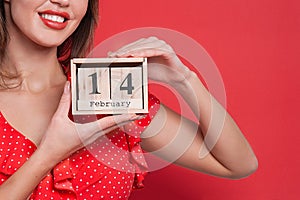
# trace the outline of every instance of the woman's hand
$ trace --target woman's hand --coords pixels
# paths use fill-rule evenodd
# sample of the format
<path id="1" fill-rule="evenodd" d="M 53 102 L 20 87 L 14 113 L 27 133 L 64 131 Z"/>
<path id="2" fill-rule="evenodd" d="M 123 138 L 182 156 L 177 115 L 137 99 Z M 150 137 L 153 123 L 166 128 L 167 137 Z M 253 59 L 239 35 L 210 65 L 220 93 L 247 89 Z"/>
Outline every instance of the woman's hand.
<path id="1" fill-rule="evenodd" d="M 150 79 L 170 84 L 172 85 L 183 81 L 190 76 L 191 70 L 182 63 L 170 45 L 169 46 L 166 42 L 155 37 L 151 37 L 147 38 L 143 38 L 127 45 L 121 48 L 114 52 L 109 52 L 108 55 L 110 57 L 148 57 L 148 74 Z"/>
<path id="2" fill-rule="evenodd" d="M 77 124 L 73 122 L 68 118 L 68 114 L 70 106 L 71 97 L 70 90 L 70 84 L 68 81 L 65 86 L 64 91 L 57 109 L 37 149 L 25 163 L 9 178 L 0 186 L 0 199 L 27 199 L 34 189 L 56 164 L 69 156 L 77 150 L 94 141 L 98 138 L 116 128 L 133 120 L 139 119 L 141 116 L 131 115 L 122 115 L 105 117 L 97 121 L 85 124 Z"/>
<path id="3" fill-rule="evenodd" d="M 142 39 L 127 45 L 114 52 L 109 54 L 110 57 L 148 57 L 148 66 L 149 78 L 155 80 L 170 84 L 184 99 L 194 113 L 198 120 L 197 124 L 181 116 L 166 107 L 162 106 L 149 125 L 143 134 L 150 137 L 143 138 L 142 145 L 145 150 L 149 152 L 156 152 L 155 155 L 159 155 L 163 158 L 169 160 L 174 160 L 173 153 L 179 149 L 183 149 L 179 157 L 176 161 L 177 164 L 199 171 L 217 176 L 235 179 L 247 176 L 255 171 L 257 167 L 257 160 L 249 144 L 234 121 L 222 106 L 212 96 L 202 83 L 197 75 L 189 70 L 180 60 L 170 46 L 163 41 L 151 36 L 150 38 Z M 183 141 L 189 141 L 190 145 L 184 146 Z"/>
<path id="4" fill-rule="evenodd" d="M 65 86 L 64 91 L 57 110 L 54 115 L 44 136 L 39 146 L 39 151 L 45 153 L 45 157 L 47 154 L 47 158 L 53 165 L 59 162 L 84 146 L 91 143 L 101 136 L 131 121 L 140 118 L 134 114 L 130 114 L 111 116 L 105 117 L 99 120 L 92 122 L 84 124 L 77 124 L 73 122 L 68 118 L 68 114 L 70 107 L 70 102 L 71 98 L 69 82 L 67 82 Z"/>

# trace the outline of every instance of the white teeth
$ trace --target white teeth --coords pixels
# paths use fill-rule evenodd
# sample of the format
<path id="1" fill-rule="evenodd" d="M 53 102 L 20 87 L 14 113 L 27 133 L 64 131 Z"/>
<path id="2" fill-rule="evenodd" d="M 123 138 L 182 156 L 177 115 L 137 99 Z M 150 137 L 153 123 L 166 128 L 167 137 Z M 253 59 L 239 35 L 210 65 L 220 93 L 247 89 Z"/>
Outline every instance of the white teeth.
<path id="1" fill-rule="evenodd" d="M 47 14 L 41 14 L 41 17 L 45 19 L 60 23 L 63 23 L 64 22 L 64 18 L 60 16 Z"/>

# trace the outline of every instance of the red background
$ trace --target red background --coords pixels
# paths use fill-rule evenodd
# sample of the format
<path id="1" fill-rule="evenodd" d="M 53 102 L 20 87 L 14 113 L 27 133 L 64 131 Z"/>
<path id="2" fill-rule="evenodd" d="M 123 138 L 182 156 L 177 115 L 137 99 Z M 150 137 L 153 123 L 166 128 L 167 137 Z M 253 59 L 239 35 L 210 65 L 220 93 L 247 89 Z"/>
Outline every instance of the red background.
<path id="1" fill-rule="evenodd" d="M 96 44 L 115 34 L 133 28 L 150 26 L 169 28 L 185 34 L 193 38 L 207 50 L 217 65 L 223 78 L 227 95 L 227 105 L 229 113 L 234 117 L 256 153 L 259 160 L 259 168 L 257 172 L 246 179 L 238 180 L 226 180 L 210 176 L 172 165 L 163 169 L 149 174 L 145 181 L 145 189 L 133 193 L 130 199 L 135 200 L 166 199 L 179 200 L 183 199 L 194 200 L 213 200 L 217 199 L 244 200 L 291 200 L 298 199 L 300 195 L 298 184 L 300 178 L 299 165 L 300 140 L 299 113 L 300 81 L 297 80 L 300 75 L 300 1 L 296 0 L 189 0 L 182 1 L 170 0 L 133 0 L 129 1 L 111 0 L 100 0 L 100 6 L 101 18 L 96 37 Z"/>

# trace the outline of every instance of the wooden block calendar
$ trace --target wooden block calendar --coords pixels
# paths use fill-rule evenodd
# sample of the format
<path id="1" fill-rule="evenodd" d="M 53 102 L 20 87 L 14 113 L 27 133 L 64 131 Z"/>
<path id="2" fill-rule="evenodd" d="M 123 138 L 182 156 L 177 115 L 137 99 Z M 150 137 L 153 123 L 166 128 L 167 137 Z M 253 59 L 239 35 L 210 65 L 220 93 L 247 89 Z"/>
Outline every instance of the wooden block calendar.
<path id="1" fill-rule="evenodd" d="M 147 69 L 147 58 L 75 58 L 71 60 L 71 73 L 72 95 L 72 112 L 74 115 L 83 114 L 111 114 L 134 113 L 148 113 L 148 92 Z"/>

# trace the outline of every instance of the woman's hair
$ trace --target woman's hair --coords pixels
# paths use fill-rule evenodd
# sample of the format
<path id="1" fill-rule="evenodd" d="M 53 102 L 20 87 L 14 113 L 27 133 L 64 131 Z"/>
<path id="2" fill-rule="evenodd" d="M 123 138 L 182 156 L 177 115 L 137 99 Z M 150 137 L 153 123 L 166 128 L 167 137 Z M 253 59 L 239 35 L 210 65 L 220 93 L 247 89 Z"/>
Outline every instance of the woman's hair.
<path id="1" fill-rule="evenodd" d="M 75 31 L 63 44 L 58 47 L 58 53 L 57 57 L 60 58 L 60 62 L 65 66 L 69 66 L 70 59 L 76 57 L 82 57 L 86 56 L 86 55 L 92 46 L 93 45 L 94 33 L 96 27 L 98 22 L 98 4 L 99 0 L 89 0 L 87 12 L 86 13 L 78 27 Z"/>
<path id="2" fill-rule="evenodd" d="M 57 57 L 64 68 L 66 74 L 69 68 L 70 59 L 76 57 L 82 57 L 86 56 L 86 55 L 93 45 L 94 33 L 96 27 L 98 23 L 98 9 L 99 0 L 88 0 L 88 6 L 87 11 L 75 32 L 61 44 L 58 48 L 57 53 Z M 9 40 L 9 36 L 7 31 L 6 24 L 5 14 L 4 1 L 0 1 L 0 62 L 0 87 L 9 88 L 9 86 L 5 83 L 7 79 L 15 79 L 19 77 L 18 75 L 14 74 L 9 74 L 3 70 L 2 63 L 3 65 L 3 59 L 5 55 L 7 45 Z"/>
<path id="3" fill-rule="evenodd" d="M 2 60 L 5 54 L 7 44 L 8 36 L 6 27 L 5 16 L 4 5 L 4 1 L 1 1 L 0 4 L 0 35 L 0 61 L 2 64 Z"/>

